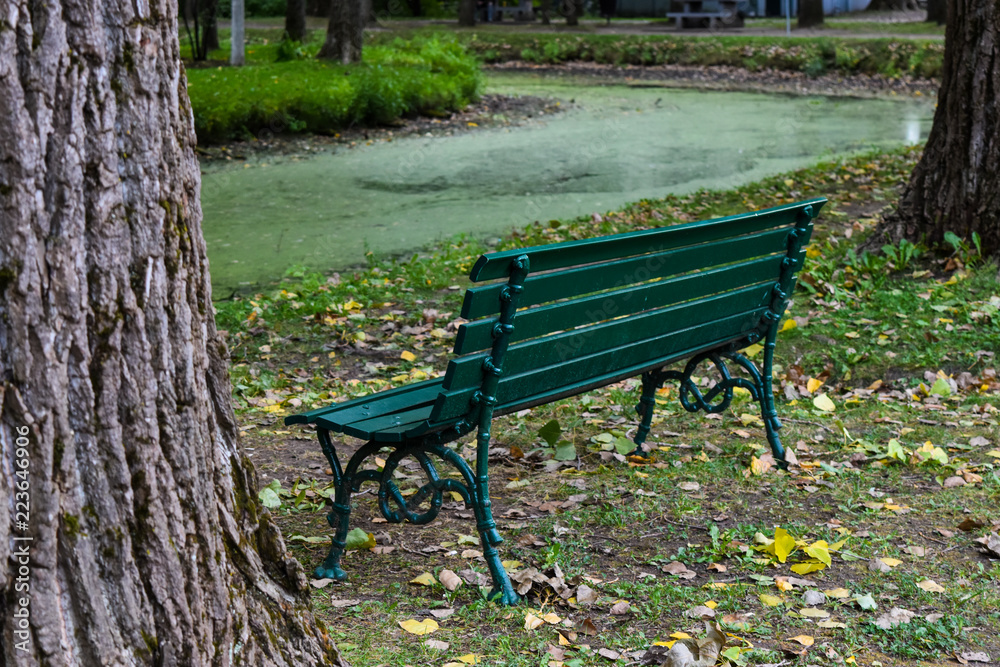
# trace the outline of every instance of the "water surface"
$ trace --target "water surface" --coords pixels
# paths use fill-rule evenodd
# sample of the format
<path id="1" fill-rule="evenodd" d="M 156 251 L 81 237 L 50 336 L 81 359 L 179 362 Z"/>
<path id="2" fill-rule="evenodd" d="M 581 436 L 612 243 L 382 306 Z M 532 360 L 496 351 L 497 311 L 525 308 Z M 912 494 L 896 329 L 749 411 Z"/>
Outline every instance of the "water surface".
<path id="1" fill-rule="evenodd" d="M 234 290 L 278 278 L 293 264 L 329 271 L 362 264 L 366 248 L 382 254 L 406 253 L 461 232 L 483 237 L 495 236 L 532 222 L 609 211 L 631 201 L 706 188 L 730 188 L 775 173 L 811 164 L 820 158 L 875 147 L 892 147 L 925 139 L 933 117 L 933 102 L 922 100 L 869 100 L 633 87 L 518 75 L 490 79 L 490 92 L 542 95 L 573 102 L 567 112 L 539 117 L 522 127 L 489 129 L 440 137 L 415 137 L 301 158 L 259 158 L 244 164 L 208 165 L 203 181 L 204 224 L 216 296 L 223 298 Z"/>

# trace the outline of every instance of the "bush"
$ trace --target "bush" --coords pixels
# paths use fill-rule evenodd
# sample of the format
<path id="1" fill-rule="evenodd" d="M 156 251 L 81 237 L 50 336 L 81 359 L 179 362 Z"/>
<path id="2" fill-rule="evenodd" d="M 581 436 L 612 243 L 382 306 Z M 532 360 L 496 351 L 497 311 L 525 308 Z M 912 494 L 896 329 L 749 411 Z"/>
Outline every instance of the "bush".
<path id="1" fill-rule="evenodd" d="M 311 132 L 328 133 L 353 124 L 384 124 L 404 115 L 460 109 L 478 96 L 481 80 L 478 63 L 455 42 L 446 42 L 435 39 L 416 39 L 412 41 L 397 40 L 387 46 L 366 47 L 363 64 L 348 66 L 307 59 L 238 68 L 188 69 L 189 90 L 199 143 L 208 144 L 261 133 Z"/>
<path id="2" fill-rule="evenodd" d="M 638 35 L 597 35 L 581 36 L 476 33 L 463 37 L 468 50 L 490 63 L 518 60 L 540 63 L 559 63 L 573 61 L 591 61 L 604 64 L 631 65 L 676 64 L 699 66 L 725 65 L 755 70 L 766 68 L 784 71 L 799 71 L 814 77 L 830 71 L 845 74 L 879 74 L 892 77 L 907 75 L 928 78 L 939 77 L 943 62 L 943 46 L 942 42 L 886 39 L 838 39 L 764 38 L 728 36 L 706 38 L 679 36 L 661 37 Z"/>

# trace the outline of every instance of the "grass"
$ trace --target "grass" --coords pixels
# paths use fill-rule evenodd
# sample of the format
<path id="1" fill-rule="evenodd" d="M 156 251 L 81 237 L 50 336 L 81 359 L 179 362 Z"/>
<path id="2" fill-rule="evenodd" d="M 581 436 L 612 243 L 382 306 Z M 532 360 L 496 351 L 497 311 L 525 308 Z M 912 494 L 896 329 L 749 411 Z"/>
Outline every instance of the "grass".
<path id="1" fill-rule="evenodd" d="M 968 247 L 894 247 L 887 257 L 858 257 L 852 250 L 896 196 L 919 154 L 910 149 L 841 159 L 731 190 L 642 201 L 600 217 L 536 224 L 501 241 L 502 249 L 694 220 L 821 195 L 829 198 L 779 344 L 775 383 L 785 442 L 795 450 L 800 464 L 786 474 L 767 467 L 764 434 L 748 396 L 739 396 L 719 419 L 685 413 L 673 387 L 661 392 L 650 442 L 658 448 L 648 463 L 616 461 L 607 443 L 632 432 L 638 387 L 635 379 L 495 422 L 491 494 L 512 572 L 532 567 L 593 588 L 598 599 L 586 605 L 559 597 L 551 586 L 535 584 L 522 607 L 501 608 L 483 601 L 483 590 L 467 582 L 453 592 L 440 585 L 442 570 L 482 573 L 469 514 L 450 498 L 436 522 L 423 527 L 387 524 L 379 518 L 372 493 L 357 495 L 351 524 L 373 534 L 381 552 L 352 551 L 344 558 L 350 581 L 317 589 L 312 596 L 318 614 L 353 665 L 437 664 L 475 660 L 497 665 L 609 665 L 601 649 L 634 658 L 678 631 L 701 637 L 704 626 L 685 611 L 711 602 L 733 648 L 731 664 L 763 664 L 802 659 L 802 664 L 945 665 L 954 651 L 1000 654 L 1000 566 L 974 540 L 1000 525 L 995 499 L 1000 495 L 997 365 L 993 341 L 1000 337 L 998 268 Z M 263 476 L 280 484 L 277 513 L 292 552 L 311 570 L 323 557 L 330 528 L 325 524 L 326 464 L 309 434 L 282 427 L 280 416 L 442 373 L 445 367 L 465 275 L 484 246 L 473 239 L 459 238 L 400 261 L 371 257 L 368 269 L 328 277 L 299 270 L 260 294 L 217 304 L 219 325 L 229 330 L 235 398 L 247 443 Z M 577 460 L 557 463 L 538 431 L 553 418 L 576 449 Z M 791 571 L 821 539 L 833 546 L 829 566 L 802 576 Z M 768 554 L 765 544 L 781 528 L 802 542 L 783 564 Z M 432 635 L 412 636 L 399 623 L 450 611 Z M 394 477 L 405 495 L 421 484 L 418 466 L 403 464 Z M 897 607 L 914 613 L 909 623 L 884 631 L 881 617 Z M 527 610 L 555 614 L 562 622 L 525 630 Z M 675 560 L 694 575 L 686 580 L 664 571 Z M 430 586 L 408 583 L 423 572 L 436 578 Z M 349 453 L 359 444 L 344 438 L 336 445 Z M 807 591 L 826 591 L 825 599 L 807 601 Z M 624 613 L 611 613 L 620 601 L 629 602 Z"/>
<path id="2" fill-rule="evenodd" d="M 248 50 L 250 64 L 245 67 L 188 68 L 187 75 L 196 131 L 201 144 L 216 143 L 258 134 L 265 131 L 277 134 L 302 132 L 331 133 L 354 124 L 371 125 L 388 124 L 401 117 L 462 109 L 479 94 L 481 79 L 477 62 L 452 40 L 419 37 L 408 41 L 398 39 L 365 49 L 363 64 L 347 66 L 316 60 L 313 56 L 319 44 L 274 43 L 257 36 Z"/>
<path id="3" fill-rule="evenodd" d="M 823 23 L 813 27 L 817 30 L 843 31 L 867 35 L 880 35 L 888 37 L 896 35 L 911 35 L 944 36 L 946 27 L 924 21 L 904 22 L 889 22 L 867 21 L 826 17 Z M 747 27 L 784 30 L 786 26 L 785 20 L 776 18 L 747 19 Z M 792 20 L 792 29 L 796 29 L 796 20 Z"/>

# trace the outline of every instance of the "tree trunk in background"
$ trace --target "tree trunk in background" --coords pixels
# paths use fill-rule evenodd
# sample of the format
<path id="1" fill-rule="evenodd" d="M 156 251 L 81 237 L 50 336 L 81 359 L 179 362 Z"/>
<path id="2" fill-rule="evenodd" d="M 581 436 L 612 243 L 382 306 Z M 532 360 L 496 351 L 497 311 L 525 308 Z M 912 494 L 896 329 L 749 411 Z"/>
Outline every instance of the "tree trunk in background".
<path id="1" fill-rule="evenodd" d="M 244 0 L 231 0 L 231 41 L 230 64 L 233 66 L 243 66 L 245 63 L 245 4 Z"/>
<path id="2" fill-rule="evenodd" d="M 476 0 L 459 0 L 458 13 L 458 22 L 460 26 L 474 26 L 476 23 Z"/>
<path id="3" fill-rule="evenodd" d="M 582 0 L 560 0 L 561 4 L 560 6 L 561 12 L 566 16 L 566 26 L 577 26 L 579 23 L 579 17 L 582 13 Z"/>
<path id="4" fill-rule="evenodd" d="M 799 3 L 797 23 L 798 28 L 808 28 L 824 24 L 824 15 L 823 0 L 800 0 Z"/>
<path id="5" fill-rule="evenodd" d="M 552 0 L 541 0 L 540 12 L 541 16 L 541 25 L 550 25 L 550 17 L 552 5 Z"/>
<path id="6" fill-rule="evenodd" d="M 939 25 L 943 25 L 947 23 L 947 18 L 948 4 L 947 0 L 927 0 L 927 14 L 926 21 L 936 23 Z"/>
<path id="7" fill-rule="evenodd" d="M 308 0 L 307 9 L 307 14 L 310 16 L 328 18 L 330 14 L 330 0 Z"/>
<path id="8" fill-rule="evenodd" d="M 365 3 L 361 0 L 332 0 L 330 7 L 330 16 L 325 41 L 316 58 L 339 61 L 344 64 L 360 62 L 362 55 L 363 33 L 367 15 L 363 14 Z"/>
<path id="9" fill-rule="evenodd" d="M 203 10 L 202 9 L 203 39 L 203 52 L 207 55 L 211 51 L 216 50 L 220 48 L 218 28 L 218 4 L 219 0 L 202 0 Z"/>
<path id="10" fill-rule="evenodd" d="M 889 11 L 913 9 L 918 9 L 916 0 L 872 0 L 865 11 Z"/>
<path id="11" fill-rule="evenodd" d="M 299 42 L 305 42 L 307 34 L 306 11 L 306 0 L 287 0 L 285 30 L 289 39 Z"/>
<path id="12" fill-rule="evenodd" d="M 417 17 L 423 16 L 422 5 L 421 0 L 408 0 L 408 3 L 412 16 Z"/>
<path id="13" fill-rule="evenodd" d="M 886 217 L 863 247 L 876 250 L 884 243 L 906 239 L 940 244 L 948 230 L 967 240 L 975 230 L 981 237 L 984 255 L 1000 256 L 1000 105 L 996 96 L 1000 88 L 1000 8 L 995 0 L 952 0 L 946 34 L 942 81 L 932 128 L 921 159 L 915 168 L 895 212 Z"/>
<path id="14" fill-rule="evenodd" d="M 0 649 L 4 665 L 180 665 L 338 665 L 343 661 L 311 612 L 307 580 L 268 512 L 259 504 L 257 478 L 238 441 L 224 343 L 215 327 L 199 197 L 200 181 L 190 103 L 179 57 L 177 0 L 50 0 L 46 2 L 0 2 L 0 249 L 0 503 L 13 511 L 19 501 L 31 506 L 0 521 L 0 562 L 9 568 L 2 580 Z M 25 629 L 15 625 L 22 598 L 29 599 Z"/>

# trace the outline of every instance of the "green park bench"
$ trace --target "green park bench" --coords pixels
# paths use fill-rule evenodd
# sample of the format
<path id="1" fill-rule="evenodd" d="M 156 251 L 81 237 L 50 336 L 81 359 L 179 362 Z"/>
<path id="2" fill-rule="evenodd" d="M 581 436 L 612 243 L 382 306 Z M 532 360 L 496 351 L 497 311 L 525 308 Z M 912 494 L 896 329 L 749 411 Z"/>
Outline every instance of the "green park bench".
<path id="1" fill-rule="evenodd" d="M 641 418 L 634 440 L 638 451 L 650 430 L 657 389 L 667 380 L 679 380 L 681 404 L 689 411 L 723 412 L 731 402 L 734 387 L 744 387 L 759 404 L 768 441 L 778 465 L 785 465 L 771 383 L 773 356 L 780 319 L 786 307 L 813 228 L 812 221 L 827 200 L 821 198 L 731 217 L 482 255 L 471 270 L 470 280 L 480 284 L 467 290 L 460 315 L 468 321 L 460 326 L 446 375 L 285 418 L 285 424 L 313 424 L 334 476 L 335 498 L 328 518 L 335 532 L 329 554 L 314 575 L 319 578 L 346 579 L 340 560 L 348 530 L 351 496 L 366 481 L 378 483 L 378 507 L 387 521 L 426 524 L 437 516 L 446 492 L 457 492 L 474 512 L 485 559 L 495 585 L 490 597 L 509 605 L 519 601 L 495 547 L 502 542 L 492 515 L 488 486 L 488 455 L 492 421 L 496 417 L 565 398 L 640 375 L 643 389 L 636 409 Z M 406 500 L 392 478 L 401 460 L 412 455 L 429 480 Z M 330 432 L 342 433 L 366 441 L 342 469 Z M 703 394 L 691 375 L 705 360 L 715 365 L 722 378 Z M 474 468 L 448 444 L 477 430 L 477 452 Z M 763 369 L 738 351 L 763 339 Z M 361 465 L 386 447 L 391 449 L 381 470 Z M 440 475 L 432 457 L 457 468 L 462 480 Z M 730 375 L 726 360 L 743 369 L 748 377 Z M 664 366 L 688 359 L 683 371 L 665 370 Z"/>

